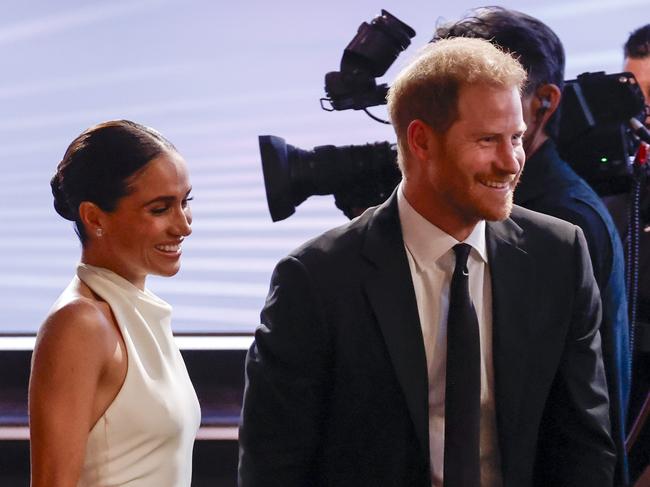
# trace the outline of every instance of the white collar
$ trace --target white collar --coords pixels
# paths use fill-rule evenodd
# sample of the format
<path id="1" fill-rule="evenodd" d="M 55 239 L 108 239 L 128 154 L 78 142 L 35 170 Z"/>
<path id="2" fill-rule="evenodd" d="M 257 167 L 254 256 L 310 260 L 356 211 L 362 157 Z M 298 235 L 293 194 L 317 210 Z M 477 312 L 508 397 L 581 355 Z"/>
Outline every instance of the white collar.
<path id="1" fill-rule="evenodd" d="M 459 243 L 457 239 L 446 233 L 438 227 L 430 222 L 417 212 L 409 203 L 403 193 L 401 182 L 397 194 L 398 209 L 404 242 L 419 268 L 425 268 L 433 265 L 455 245 Z M 486 227 L 485 220 L 480 220 L 464 242 L 470 245 L 482 260 L 487 263 L 486 239 L 485 235 Z"/>

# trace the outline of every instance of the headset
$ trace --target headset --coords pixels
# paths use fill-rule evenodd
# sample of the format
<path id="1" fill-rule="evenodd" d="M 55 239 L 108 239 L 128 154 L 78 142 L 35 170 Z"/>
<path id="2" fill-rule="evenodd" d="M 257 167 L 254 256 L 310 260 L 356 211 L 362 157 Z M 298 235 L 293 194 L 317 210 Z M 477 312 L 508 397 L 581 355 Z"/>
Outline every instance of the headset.
<path id="1" fill-rule="evenodd" d="M 551 106 L 551 102 L 549 98 L 547 97 L 542 97 L 544 98 L 540 98 L 541 102 L 541 105 L 539 109 L 540 114 L 542 114 L 548 110 Z"/>

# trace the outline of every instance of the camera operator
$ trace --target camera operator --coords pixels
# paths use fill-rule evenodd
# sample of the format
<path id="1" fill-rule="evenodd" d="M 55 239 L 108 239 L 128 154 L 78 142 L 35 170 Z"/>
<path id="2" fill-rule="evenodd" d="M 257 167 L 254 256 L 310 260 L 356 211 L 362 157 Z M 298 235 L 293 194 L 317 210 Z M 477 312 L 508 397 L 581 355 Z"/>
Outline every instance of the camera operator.
<path id="1" fill-rule="evenodd" d="M 522 97 L 524 116 L 527 127 L 524 143 L 527 158 L 526 167 L 514 195 L 514 202 L 521 206 L 566 220 L 581 227 L 586 236 L 595 275 L 601 294 L 603 313 L 600 328 L 604 361 L 610 398 L 610 419 L 618 456 L 615 485 L 625 485 L 627 481 L 627 464 L 624 447 L 626 412 L 630 384 L 629 359 L 629 336 L 624 267 L 624 256 L 620 238 L 609 213 L 599 197 L 560 157 L 555 143 L 559 127 L 559 107 L 563 85 L 565 56 L 562 44 L 554 32 L 539 20 L 519 12 L 498 7 L 486 7 L 474 10 L 459 22 L 442 25 L 437 28 L 432 41 L 452 37 L 474 37 L 486 39 L 515 55 L 528 72 L 528 81 Z"/>
<path id="2" fill-rule="evenodd" d="M 642 268 L 640 275 L 645 280 L 641 282 L 638 320 L 639 320 L 639 331 L 644 330 L 636 335 L 639 346 L 635 355 L 635 365 L 633 377 L 630 411 L 633 419 L 638 415 L 650 388 L 650 348 L 648 344 L 650 336 L 650 235 L 646 231 L 641 237 L 641 264 Z M 624 71 L 632 72 L 637 80 L 645 97 L 646 105 L 650 105 L 650 23 L 632 32 L 624 47 L 625 62 Z M 631 456 L 633 470 L 642 469 L 650 465 L 650 428 L 646 423 L 644 436 L 632 451 Z M 647 112 L 646 125 L 650 125 L 650 110 L 646 107 Z M 646 186 L 646 198 L 648 198 L 648 190 Z"/>
<path id="3" fill-rule="evenodd" d="M 646 100 L 646 105 L 650 104 L 650 23 L 643 26 L 631 33 L 624 47 L 624 54 L 625 58 L 624 71 L 632 72 L 637 80 Z M 647 112 L 646 125 L 650 125 L 650 113 Z"/>
<path id="4" fill-rule="evenodd" d="M 640 415 L 650 387 L 650 232 L 642 231 L 639 236 L 639 279 L 636 321 L 635 346 L 628 416 L 628 429 L 632 429 L 635 421 Z M 645 97 L 646 105 L 650 104 L 650 23 L 631 33 L 624 47 L 624 71 L 633 73 Z M 630 473 L 633 478 L 650 464 L 650 425 L 647 424 L 630 448 Z M 606 203 L 626 244 L 630 237 L 628 229 L 629 221 L 630 195 L 623 194 L 605 198 Z M 650 190 L 647 180 L 642 190 L 641 205 L 642 224 L 647 229 L 649 222 Z M 647 108 L 646 126 L 650 125 L 650 113 Z"/>

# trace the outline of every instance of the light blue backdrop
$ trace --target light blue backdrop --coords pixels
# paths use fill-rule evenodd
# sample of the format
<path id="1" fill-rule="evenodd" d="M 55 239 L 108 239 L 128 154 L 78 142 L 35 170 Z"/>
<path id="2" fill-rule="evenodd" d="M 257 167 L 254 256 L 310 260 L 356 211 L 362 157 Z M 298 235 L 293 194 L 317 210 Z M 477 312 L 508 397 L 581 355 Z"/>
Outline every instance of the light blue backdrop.
<path id="1" fill-rule="evenodd" d="M 53 211 L 48 181 L 69 142 L 85 128 L 104 119 L 127 118 L 155 127 L 173 141 L 189 163 L 194 187 L 194 233 L 184 246 L 183 269 L 174 279 L 150 279 L 149 287 L 174 305 L 176 331 L 251 332 L 256 325 L 274 263 L 302 241 L 346 220 L 335 208 L 331 197 L 310 198 L 289 220 L 273 224 L 267 212 L 257 141 L 258 134 L 280 135 L 292 144 L 306 148 L 329 143 L 340 145 L 394 139 L 391 128 L 379 125 L 359 112 L 326 113 L 319 108 L 325 72 L 337 70 L 342 52 L 360 25 L 385 8 L 418 31 L 410 52 L 428 41 L 438 18 L 453 20 L 476 4 L 463 0 L 453 2 L 377 0 L 314 2 L 129 0 L 125 1 L 78 0 L 36 1 L 4 0 L 0 17 L 0 166 L 2 173 L 0 208 L 0 332 L 35 332 L 57 294 L 70 282 L 79 254 L 79 246 L 70 224 Z M 567 78 L 586 71 L 620 72 L 622 44 L 630 31 L 649 20 L 650 0 L 586 1 L 549 0 L 508 2 L 503 5 L 540 17 L 558 33 L 567 48 Z M 385 76 L 387 83 L 410 56 L 405 52 Z"/>

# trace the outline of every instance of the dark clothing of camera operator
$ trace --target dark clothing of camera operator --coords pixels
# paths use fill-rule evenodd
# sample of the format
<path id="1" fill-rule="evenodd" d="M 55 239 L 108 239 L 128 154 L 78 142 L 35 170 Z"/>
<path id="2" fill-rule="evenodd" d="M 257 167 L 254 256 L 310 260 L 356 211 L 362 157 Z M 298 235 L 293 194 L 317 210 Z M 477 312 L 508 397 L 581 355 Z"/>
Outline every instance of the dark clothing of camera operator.
<path id="1" fill-rule="evenodd" d="M 627 406 L 630 387 L 630 372 L 629 329 L 626 298 L 624 257 L 620 238 L 609 213 L 599 197 L 559 156 L 553 141 L 557 136 L 559 127 L 559 107 L 564 77 L 564 49 L 559 39 L 551 29 L 540 21 L 522 13 L 497 7 L 478 8 L 459 22 L 438 27 L 433 39 L 453 37 L 476 37 L 485 39 L 516 55 L 528 73 L 528 82 L 522 97 L 524 116 L 527 126 L 524 145 L 528 161 L 513 199 L 516 204 L 563 219 L 581 227 L 585 234 L 595 275 L 601 294 L 603 313 L 600 328 L 604 362 L 610 399 L 610 419 L 613 438 L 617 448 L 617 463 L 615 485 L 626 485 L 628 478 L 624 443 Z"/>

